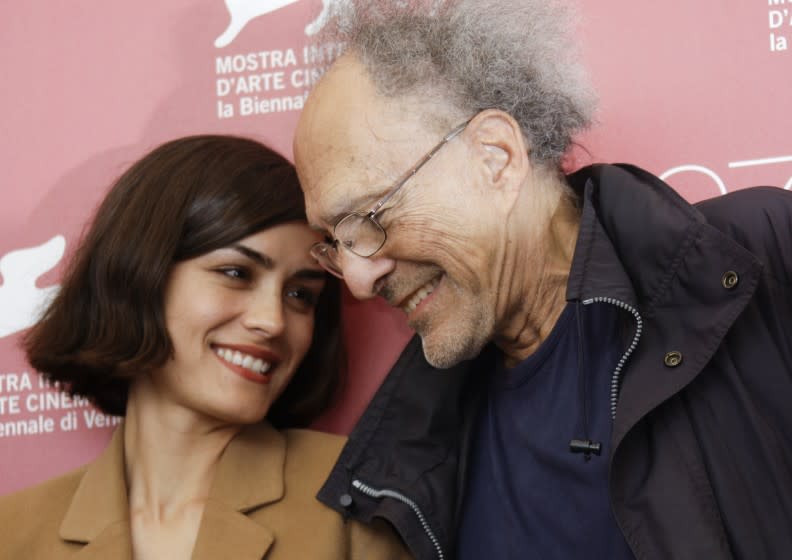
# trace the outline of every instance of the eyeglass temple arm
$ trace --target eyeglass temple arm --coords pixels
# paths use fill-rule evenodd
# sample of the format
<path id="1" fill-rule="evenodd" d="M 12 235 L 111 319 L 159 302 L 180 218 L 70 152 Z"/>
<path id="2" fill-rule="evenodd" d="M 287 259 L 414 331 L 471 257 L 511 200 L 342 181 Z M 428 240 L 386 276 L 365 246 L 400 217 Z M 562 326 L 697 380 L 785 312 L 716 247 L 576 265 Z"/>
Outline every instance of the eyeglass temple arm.
<path id="1" fill-rule="evenodd" d="M 422 166 L 426 164 L 444 145 L 457 136 L 463 131 L 472 119 L 469 119 L 455 128 L 450 132 L 433 148 L 409 171 L 403 176 L 391 190 L 391 192 L 378 202 L 372 210 L 366 215 L 370 219 L 374 217 L 382 206 L 387 203 L 406 182 L 420 170 Z"/>

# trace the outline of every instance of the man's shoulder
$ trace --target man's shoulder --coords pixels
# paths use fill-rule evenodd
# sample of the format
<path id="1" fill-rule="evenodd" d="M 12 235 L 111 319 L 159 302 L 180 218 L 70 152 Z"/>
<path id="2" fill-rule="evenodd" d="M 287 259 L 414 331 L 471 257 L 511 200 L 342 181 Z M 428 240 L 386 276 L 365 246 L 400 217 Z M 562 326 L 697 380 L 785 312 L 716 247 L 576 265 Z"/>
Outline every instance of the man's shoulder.
<path id="1" fill-rule="evenodd" d="M 694 205 L 712 222 L 731 223 L 739 224 L 746 223 L 755 223 L 767 217 L 773 217 L 788 220 L 792 217 L 792 191 L 770 186 L 758 186 L 736 190 L 724 195 L 704 200 Z"/>
<path id="2" fill-rule="evenodd" d="M 751 252 L 765 265 L 766 271 L 784 283 L 792 283 L 792 191 L 774 187 L 754 187 L 734 191 L 725 195 L 700 202 L 695 206 L 706 218 L 709 224 L 721 231 Z"/>

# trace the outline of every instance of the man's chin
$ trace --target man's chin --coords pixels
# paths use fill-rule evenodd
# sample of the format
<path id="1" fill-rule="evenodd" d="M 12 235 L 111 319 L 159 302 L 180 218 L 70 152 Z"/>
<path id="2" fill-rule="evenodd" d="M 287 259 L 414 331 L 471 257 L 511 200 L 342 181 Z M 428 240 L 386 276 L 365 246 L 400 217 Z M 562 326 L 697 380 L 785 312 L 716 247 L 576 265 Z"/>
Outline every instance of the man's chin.
<path id="1" fill-rule="evenodd" d="M 482 347 L 469 341 L 465 341 L 451 337 L 445 340 L 437 340 L 437 336 L 425 335 L 419 333 L 421 337 L 424 355 L 428 363 L 435 368 L 440 369 L 448 369 L 458 364 L 463 361 L 476 357 L 479 353 Z"/>

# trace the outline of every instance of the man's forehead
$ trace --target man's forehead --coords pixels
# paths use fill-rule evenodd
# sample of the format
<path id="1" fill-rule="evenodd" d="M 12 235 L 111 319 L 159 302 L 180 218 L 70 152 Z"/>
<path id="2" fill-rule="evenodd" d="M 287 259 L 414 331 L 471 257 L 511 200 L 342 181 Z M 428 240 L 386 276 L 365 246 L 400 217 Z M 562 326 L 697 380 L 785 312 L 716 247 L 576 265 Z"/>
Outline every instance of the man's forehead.
<path id="1" fill-rule="evenodd" d="M 347 54 L 337 61 L 311 94 L 298 124 L 294 149 L 297 168 L 306 198 L 306 206 L 309 222 L 326 230 L 332 226 L 338 218 L 351 211 L 367 210 L 366 204 L 371 203 L 421 155 L 418 151 L 434 136 L 422 125 L 421 110 L 408 100 L 383 96 L 378 93 L 362 64 L 353 55 Z M 426 142 L 421 141 L 423 134 L 427 136 Z"/>
<path id="2" fill-rule="evenodd" d="M 403 165 L 397 153 L 398 146 L 377 137 L 373 130 L 364 128 L 354 131 L 347 128 L 332 139 L 329 134 L 326 140 L 316 137 L 309 139 L 295 150 L 296 163 L 306 199 L 306 208 L 309 220 L 314 225 L 325 227 L 334 223 L 339 214 L 359 210 L 389 183 L 399 171 L 399 164 Z"/>
<path id="3" fill-rule="evenodd" d="M 311 225 L 324 230 L 333 226 L 338 220 L 349 212 L 365 210 L 378 196 L 383 187 L 381 177 L 387 177 L 387 172 L 374 163 L 369 166 L 363 158 L 354 160 L 329 153 L 326 157 L 325 170 L 313 183 L 305 188 L 306 214 Z"/>

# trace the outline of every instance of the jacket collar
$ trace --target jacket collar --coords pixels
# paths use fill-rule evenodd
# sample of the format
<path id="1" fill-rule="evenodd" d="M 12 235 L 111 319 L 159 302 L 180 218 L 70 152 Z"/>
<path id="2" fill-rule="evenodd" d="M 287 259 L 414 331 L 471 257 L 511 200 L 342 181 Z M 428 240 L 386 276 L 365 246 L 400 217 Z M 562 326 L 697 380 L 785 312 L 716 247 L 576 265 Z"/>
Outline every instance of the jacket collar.
<path id="1" fill-rule="evenodd" d="M 594 165 L 568 176 L 568 181 L 581 198 L 583 206 L 579 233 L 567 288 L 567 299 L 571 301 L 603 296 L 614 298 L 636 307 L 649 304 L 658 297 L 675 273 L 681 255 L 692 237 L 706 223 L 703 215 L 660 180 L 637 167 L 625 165 Z"/>
<path id="2" fill-rule="evenodd" d="M 261 559 L 275 539 L 271 532 L 245 514 L 265 505 L 280 500 L 284 494 L 284 470 L 286 447 L 284 436 L 267 424 L 258 424 L 246 428 L 232 440 L 223 452 L 204 511 L 192 558 L 198 560 L 224 557 L 228 551 L 224 544 L 233 543 L 235 559 Z M 131 538 L 129 526 L 129 510 L 124 472 L 123 423 L 114 433 L 109 445 L 96 461 L 89 466 L 80 483 L 60 527 L 59 536 L 65 540 L 86 544 L 76 557 L 81 560 L 131 557 Z"/>
<path id="3" fill-rule="evenodd" d="M 709 224 L 703 214 L 662 181 L 637 167 L 626 165 L 598 165 L 585 168 L 568 177 L 570 184 L 582 196 L 583 206 L 580 231 L 567 289 L 567 298 L 571 301 L 602 297 L 619 300 L 635 308 L 644 319 L 643 334 L 625 369 L 613 433 L 613 453 L 629 430 L 649 412 L 690 383 L 711 359 L 733 322 L 751 299 L 760 278 L 762 266 L 756 257 L 725 234 Z M 728 271 L 736 272 L 740 280 L 737 286 L 730 289 L 722 287 L 722 276 Z M 680 352 L 684 359 L 677 367 L 665 365 L 665 355 L 672 351 Z"/>

